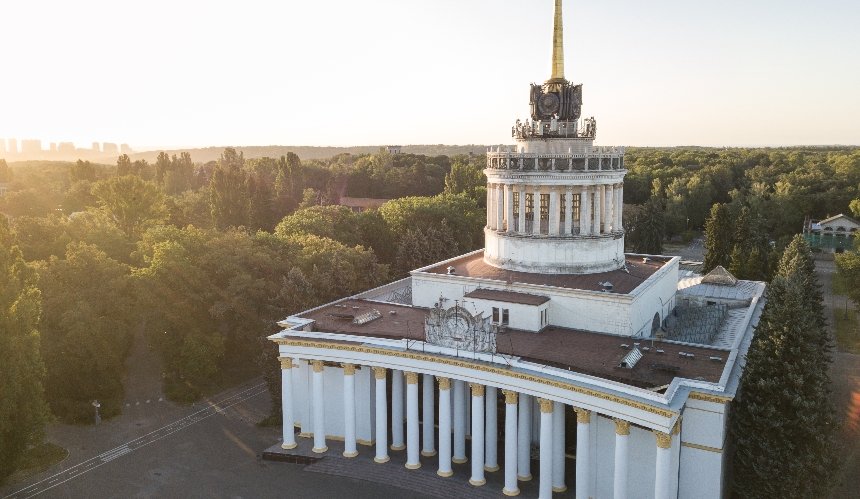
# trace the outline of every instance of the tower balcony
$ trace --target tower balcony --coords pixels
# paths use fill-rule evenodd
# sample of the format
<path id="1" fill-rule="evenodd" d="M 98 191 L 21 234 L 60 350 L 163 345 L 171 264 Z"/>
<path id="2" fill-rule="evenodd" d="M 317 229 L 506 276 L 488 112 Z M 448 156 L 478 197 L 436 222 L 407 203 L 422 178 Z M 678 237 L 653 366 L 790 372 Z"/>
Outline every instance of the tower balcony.
<path id="1" fill-rule="evenodd" d="M 487 153 L 487 168 L 498 170 L 541 171 L 585 171 L 624 170 L 624 147 L 586 147 L 585 152 L 577 153 L 548 153 L 518 152 L 505 148 L 499 147 L 490 149 Z"/>

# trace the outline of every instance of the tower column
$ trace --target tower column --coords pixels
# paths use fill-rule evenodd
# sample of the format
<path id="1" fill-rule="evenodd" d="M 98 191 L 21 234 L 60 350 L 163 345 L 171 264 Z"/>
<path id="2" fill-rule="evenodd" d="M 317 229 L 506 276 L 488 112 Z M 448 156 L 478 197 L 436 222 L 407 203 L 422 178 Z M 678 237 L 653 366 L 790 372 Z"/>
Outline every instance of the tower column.
<path id="1" fill-rule="evenodd" d="M 346 363 L 342 364 L 344 377 L 343 378 L 344 421 L 344 449 L 343 456 L 350 458 L 358 456 L 356 445 L 356 420 L 355 397 L 355 377 L 356 365 Z"/>
<path id="2" fill-rule="evenodd" d="M 437 474 L 443 477 L 450 477 L 453 473 L 451 460 L 452 456 L 451 439 L 451 399 L 450 378 L 439 377 L 437 378 L 439 386 L 439 466 Z"/>
<path id="3" fill-rule="evenodd" d="M 604 233 L 609 233 L 614 230 L 615 220 L 614 189 L 614 184 L 610 184 L 606 186 L 605 196 L 606 194 L 606 201 Z"/>
<path id="4" fill-rule="evenodd" d="M 459 464 L 467 462 L 466 454 L 465 435 L 465 383 L 461 380 L 454 380 L 454 387 L 453 394 L 454 402 L 453 406 L 454 418 L 454 450 L 452 460 L 455 463 Z"/>
<path id="5" fill-rule="evenodd" d="M 623 221 L 622 217 L 623 213 L 623 183 L 619 183 L 616 187 L 616 211 L 615 215 L 616 221 L 616 226 L 619 231 L 623 228 Z"/>
<path id="6" fill-rule="evenodd" d="M 670 497 L 669 490 L 670 492 L 671 446 L 672 434 L 654 431 L 657 445 L 655 487 L 655 499 L 667 499 Z"/>
<path id="7" fill-rule="evenodd" d="M 517 440 L 518 444 L 518 465 L 517 478 L 521 481 L 528 481 L 532 479 L 530 468 L 530 460 L 531 440 L 532 398 L 530 395 L 520 394 L 519 399 L 519 405 L 518 436 Z"/>
<path id="8" fill-rule="evenodd" d="M 614 473 L 613 488 L 614 499 L 625 499 L 628 495 L 627 491 L 628 463 L 629 445 L 630 423 L 620 419 L 614 419 L 616 436 L 615 441 Z"/>
<path id="9" fill-rule="evenodd" d="M 541 414 L 540 425 L 540 462 L 539 495 L 539 499 L 551 499 L 553 490 L 553 473 L 554 469 L 553 460 L 553 403 L 551 400 L 539 399 L 540 410 Z"/>
<path id="10" fill-rule="evenodd" d="M 559 199 L 560 193 L 557 187 L 554 186 L 549 188 L 549 206 L 548 208 L 549 212 L 548 221 L 549 225 L 548 230 L 549 235 L 560 235 L 560 212 Z"/>
<path id="11" fill-rule="evenodd" d="M 427 374 L 423 374 L 422 381 L 422 397 L 423 443 L 421 454 L 426 457 L 428 457 L 436 455 L 434 434 L 435 430 L 434 423 L 435 423 L 434 390 L 435 384 L 433 375 Z"/>
<path id="12" fill-rule="evenodd" d="M 565 210 L 564 233 L 565 235 L 569 236 L 573 234 L 573 210 L 572 212 L 573 204 L 573 190 L 572 186 L 567 186 L 565 194 Z"/>
<path id="13" fill-rule="evenodd" d="M 292 377 L 292 369 L 293 365 L 292 358 L 280 358 L 282 373 L 282 424 L 283 442 L 281 446 L 284 449 L 292 449 L 296 447 L 295 432 L 293 410 Z"/>
<path id="14" fill-rule="evenodd" d="M 592 218 L 593 225 L 592 230 L 592 234 L 597 235 L 601 234 L 601 219 L 602 215 L 601 206 L 602 202 L 601 191 L 601 186 L 595 186 L 593 196 L 594 194 L 593 210 L 594 210 Z"/>
<path id="15" fill-rule="evenodd" d="M 553 421 L 552 452 L 553 456 L 552 465 L 552 492 L 563 492 L 567 490 L 565 480 L 565 404 L 558 402 L 553 402 L 553 408 L 552 417 Z"/>
<path id="16" fill-rule="evenodd" d="M 496 230 L 500 231 L 505 229 L 504 222 L 504 184 L 497 184 L 496 187 Z"/>
<path id="17" fill-rule="evenodd" d="M 472 401 L 471 421 L 472 427 L 471 437 L 472 451 L 472 474 L 469 483 L 475 486 L 480 486 L 486 483 L 484 475 L 484 434 L 485 430 L 484 425 L 484 395 L 485 391 L 483 385 L 472 383 L 470 385 L 472 393 L 471 401 Z"/>
<path id="18" fill-rule="evenodd" d="M 517 478 L 517 451 L 518 447 L 517 424 L 517 415 L 518 393 L 511 390 L 502 390 L 505 397 L 505 444 L 504 483 L 503 494 L 510 496 L 515 496 L 519 494 Z"/>
<path id="19" fill-rule="evenodd" d="M 486 192 L 486 228 L 492 228 L 493 216 L 492 212 L 493 200 L 493 191 L 490 184 L 488 182 Z"/>
<path id="20" fill-rule="evenodd" d="M 516 227 L 513 216 L 514 211 L 513 208 L 513 186 L 510 184 L 504 184 L 504 198 L 505 214 L 506 224 L 505 228 L 508 233 L 512 233 L 516 231 Z"/>
<path id="21" fill-rule="evenodd" d="M 391 370 L 392 380 L 392 392 L 391 401 L 392 405 L 391 412 L 391 421 L 392 443 L 390 449 L 394 451 L 399 451 L 405 449 L 404 438 L 404 373 L 400 370 Z"/>
<path id="22" fill-rule="evenodd" d="M 386 369 L 382 367 L 373 367 L 375 382 L 375 422 L 376 444 L 376 454 L 374 461 L 378 463 L 385 463 L 389 461 L 388 450 L 388 431 L 387 424 L 388 418 L 386 384 Z"/>
<path id="23" fill-rule="evenodd" d="M 313 425 L 314 431 L 312 452 L 317 453 L 324 453 L 328 450 L 326 444 L 325 437 L 324 418 L 325 414 L 324 403 L 323 370 L 323 361 L 315 360 L 311 362 L 313 372 L 312 377 L 313 409 Z"/>
<path id="24" fill-rule="evenodd" d="M 486 472 L 493 472 L 498 471 L 497 440 L 498 435 L 497 428 L 497 387 L 486 386 L 485 406 L 486 410 L 485 421 L 485 463 L 484 467 Z"/>
<path id="25" fill-rule="evenodd" d="M 578 408 L 574 408 L 577 415 L 577 439 L 576 462 L 576 491 L 575 495 L 576 499 L 589 499 L 591 496 L 590 485 L 590 458 L 589 454 L 590 444 L 590 418 L 591 412 L 587 410 Z"/>
<path id="26" fill-rule="evenodd" d="M 526 210 L 526 187 L 521 184 L 518 187 L 519 197 L 518 201 L 519 207 L 519 214 L 517 232 L 521 234 L 525 234 L 526 230 L 525 218 Z"/>
<path id="27" fill-rule="evenodd" d="M 407 402 L 407 460 L 404 466 L 409 469 L 417 469 L 421 467 L 419 455 L 420 439 L 419 423 L 418 400 L 418 374 L 414 372 L 406 372 Z"/>
<path id="28" fill-rule="evenodd" d="M 580 235 L 591 235 L 590 207 L 589 188 L 586 184 L 582 186 L 580 201 Z"/>
<path id="29" fill-rule="evenodd" d="M 533 186 L 532 205 L 532 234 L 541 234 L 541 187 L 536 185 L 537 186 Z"/>

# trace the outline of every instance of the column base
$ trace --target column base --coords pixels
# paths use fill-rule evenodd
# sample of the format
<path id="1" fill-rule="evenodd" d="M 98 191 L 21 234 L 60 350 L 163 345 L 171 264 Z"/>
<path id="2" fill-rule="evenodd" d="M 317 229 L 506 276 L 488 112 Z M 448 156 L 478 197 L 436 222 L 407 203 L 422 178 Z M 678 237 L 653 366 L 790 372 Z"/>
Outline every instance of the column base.
<path id="1" fill-rule="evenodd" d="M 289 444 L 285 443 L 281 445 L 281 448 L 287 450 L 293 449 L 297 447 L 297 443 L 294 442 L 294 443 Z"/>
<path id="2" fill-rule="evenodd" d="M 438 470 L 437 473 L 438 476 L 447 478 L 453 476 L 453 471 L 446 471 Z"/>
<path id="3" fill-rule="evenodd" d="M 517 480 L 525 482 L 530 481 L 533 479 L 532 475 L 531 474 L 526 476 L 517 475 Z"/>
<path id="4" fill-rule="evenodd" d="M 358 456 L 358 452 L 356 451 L 352 452 L 343 452 L 343 457 L 349 458 L 353 458 Z"/>
<path id="5" fill-rule="evenodd" d="M 406 449 L 405 443 L 404 445 L 392 445 L 390 446 L 390 450 L 395 451 L 401 451 Z"/>
<path id="6" fill-rule="evenodd" d="M 326 446 L 319 448 L 312 448 L 312 452 L 320 454 L 324 453 L 328 451 L 328 447 Z"/>
<path id="7" fill-rule="evenodd" d="M 427 457 L 432 457 L 436 455 L 438 453 L 434 450 L 430 451 L 426 451 L 422 450 L 420 453 L 422 456 Z"/>
<path id="8" fill-rule="evenodd" d="M 309 432 L 299 432 L 297 436 L 301 438 L 311 438 L 313 437 L 313 433 Z"/>
<path id="9" fill-rule="evenodd" d="M 421 464 L 420 462 L 418 463 L 406 463 L 405 466 L 407 469 L 414 470 L 421 468 Z"/>
<path id="10" fill-rule="evenodd" d="M 495 472 L 500 470 L 500 468 L 498 465 L 494 466 L 486 466 L 485 464 L 484 469 L 487 472 Z"/>
<path id="11" fill-rule="evenodd" d="M 486 480 L 485 479 L 479 480 L 470 479 L 469 482 L 471 485 L 476 486 L 482 486 L 486 484 Z"/>
<path id="12" fill-rule="evenodd" d="M 452 462 L 458 464 L 463 464 L 468 462 L 468 458 L 465 457 L 461 458 L 453 457 L 455 458 L 452 458 Z"/>
<path id="13" fill-rule="evenodd" d="M 389 462 L 390 458 L 389 456 L 385 456 L 384 458 L 376 457 L 374 457 L 374 462 L 379 464 L 383 464 Z"/>
<path id="14" fill-rule="evenodd" d="M 516 496 L 520 494 L 520 490 L 518 489 L 511 490 L 505 489 L 502 490 L 502 491 L 504 495 L 509 496 Z"/>
<path id="15" fill-rule="evenodd" d="M 372 440 L 357 439 L 356 442 L 359 445 L 370 446 L 374 446 L 375 444 L 375 440 L 371 439 Z"/>
<path id="16" fill-rule="evenodd" d="M 559 487 L 553 486 L 552 489 L 553 492 L 558 492 L 558 493 L 567 491 L 568 490 L 567 485 Z"/>

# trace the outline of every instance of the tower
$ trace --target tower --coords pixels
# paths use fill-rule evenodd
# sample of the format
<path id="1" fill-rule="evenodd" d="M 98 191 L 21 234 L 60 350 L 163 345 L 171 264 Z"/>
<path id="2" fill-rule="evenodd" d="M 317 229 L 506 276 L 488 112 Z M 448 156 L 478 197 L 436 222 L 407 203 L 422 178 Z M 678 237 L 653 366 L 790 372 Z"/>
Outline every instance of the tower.
<path id="1" fill-rule="evenodd" d="M 517 145 L 492 147 L 487 154 L 487 221 L 485 229 L 485 263 L 502 269 L 547 274 L 585 274 L 616 270 L 624 266 L 624 232 L 622 226 L 623 179 L 625 174 L 622 148 L 593 146 L 597 125 L 593 117 L 581 120 L 582 85 L 572 83 L 564 77 L 562 0 L 555 0 L 552 70 L 551 77 L 542 84 L 532 84 L 530 90 L 530 119 L 516 122 L 511 131 Z"/>

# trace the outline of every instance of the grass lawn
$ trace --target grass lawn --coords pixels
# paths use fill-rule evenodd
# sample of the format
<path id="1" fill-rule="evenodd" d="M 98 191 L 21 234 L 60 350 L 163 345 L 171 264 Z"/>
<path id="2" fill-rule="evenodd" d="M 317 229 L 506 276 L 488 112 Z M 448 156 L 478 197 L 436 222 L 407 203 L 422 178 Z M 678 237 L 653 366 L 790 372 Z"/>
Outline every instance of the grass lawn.
<path id="1" fill-rule="evenodd" d="M 857 312 L 849 309 L 846 316 L 846 309 L 834 309 L 834 320 L 837 343 L 837 347 L 839 351 L 857 354 L 860 354 L 860 329 L 858 326 Z"/>
<path id="2" fill-rule="evenodd" d="M 68 455 L 68 451 L 64 448 L 49 442 L 45 442 L 28 450 L 23 456 L 17 471 L 10 478 L 9 482 L 22 480 L 37 473 L 39 473 L 64 460 Z"/>

